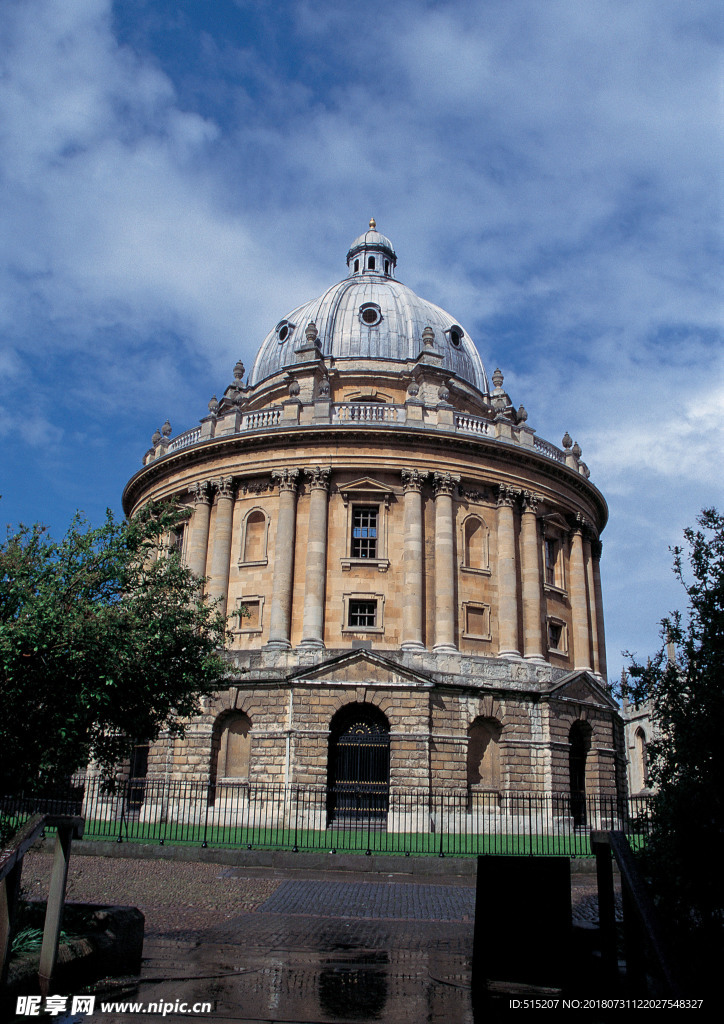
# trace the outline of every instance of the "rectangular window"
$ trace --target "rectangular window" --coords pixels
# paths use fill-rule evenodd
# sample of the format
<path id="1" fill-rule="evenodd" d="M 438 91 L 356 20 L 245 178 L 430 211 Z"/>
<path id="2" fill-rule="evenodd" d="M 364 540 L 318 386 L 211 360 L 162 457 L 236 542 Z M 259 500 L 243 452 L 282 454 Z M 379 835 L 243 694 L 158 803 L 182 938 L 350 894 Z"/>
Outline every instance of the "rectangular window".
<path id="1" fill-rule="evenodd" d="M 545 582 L 553 587 L 557 585 L 556 571 L 558 558 L 559 542 L 554 539 L 546 538 L 545 543 Z"/>
<path id="2" fill-rule="evenodd" d="M 548 646 L 549 650 L 562 654 L 567 654 L 567 628 L 565 624 L 559 620 L 553 619 L 548 619 L 547 628 L 548 626 Z"/>
<path id="3" fill-rule="evenodd" d="M 181 557 L 183 550 L 185 524 L 179 524 L 171 531 L 170 535 L 169 552 Z"/>
<path id="4" fill-rule="evenodd" d="M 375 628 L 377 625 L 377 602 L 373 600 L 349 600 L 348 627 L 369 628 Z"/>
<path id="5" fill-rule="evenodd" d="M 353 510 L 351 557 L 356 558 L 377 558 L 378 518 L 378 507 L 357 506 Z"/>

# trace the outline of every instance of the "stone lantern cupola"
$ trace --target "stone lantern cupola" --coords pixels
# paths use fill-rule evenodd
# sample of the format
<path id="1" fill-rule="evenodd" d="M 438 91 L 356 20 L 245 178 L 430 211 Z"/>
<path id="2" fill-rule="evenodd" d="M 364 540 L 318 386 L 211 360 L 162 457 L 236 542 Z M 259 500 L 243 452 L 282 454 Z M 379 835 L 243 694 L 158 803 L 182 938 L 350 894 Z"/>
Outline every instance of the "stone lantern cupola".
<path id="1" fill-rule="evenodd" d="M 376 230 L 376 223 L 373 217 L 369 225 L 369 230 L 354 240 L 347 254 L 347 263 L 351 276 L 366 274 L 373 274 L 393 277 L 397 260 L 396 253 L 390 240 Z"/>

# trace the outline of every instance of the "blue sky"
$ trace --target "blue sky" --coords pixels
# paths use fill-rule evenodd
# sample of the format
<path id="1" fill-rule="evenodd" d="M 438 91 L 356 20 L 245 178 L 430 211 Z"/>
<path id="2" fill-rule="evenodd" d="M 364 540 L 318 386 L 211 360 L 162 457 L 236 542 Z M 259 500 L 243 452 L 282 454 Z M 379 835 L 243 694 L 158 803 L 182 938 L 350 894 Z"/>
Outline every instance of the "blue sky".
<path id="1" fill-rule="evenodd" d="M 238 357 L 248 365 L 265 334 L 287 311 L 344 276 L 346 248 L 372 215 L 397 248 L 399 279 L 454 314 L 476 340 L 488 372 L 500 365 L 514 404 L 524 403 L 539 434 L 557 444 L 568 429 L 611 506 L 602 562 L 610 669 L 618 674 L 624 647 L 644 655 L 656 647 L 658 618 L 682 603 L 667 553 L 703 505 L 722 505 L 722 187 L 721 10 L 715 0 L 498 0 L 348 4 L 237 0 L 4 0 L 0 55 L 0 513 L 6 522 L 42 520 L 60 534 L 77 507 L 98 523 L 107 505 L 119 512 L 121 490 L 166 416 L 177 433 L 195 424 L 230 379 Z"/>

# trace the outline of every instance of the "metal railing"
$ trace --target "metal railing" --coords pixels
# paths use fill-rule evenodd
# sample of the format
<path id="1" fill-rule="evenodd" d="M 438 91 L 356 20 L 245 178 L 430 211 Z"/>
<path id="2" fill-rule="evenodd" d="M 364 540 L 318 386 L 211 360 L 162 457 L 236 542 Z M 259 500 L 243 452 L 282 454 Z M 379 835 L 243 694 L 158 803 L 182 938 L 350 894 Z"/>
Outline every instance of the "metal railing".
<path id="1" fill-rule="evenodd" d="M 650 894 L 636 862 L 627 836 L 620 830 L 599 831 L 593 830 L 590 837 L 591 849 L 596 859 L 602 964 L 609 980 L 614 980 L 618 976 L 619 964 L 616 937 L 612 857 L 616 860 L 621 878 L 623 917 L 623 940 L 627 982 L 631 989 L 639 993 L 680 998 L 682 993 L 676 973 L 675 961 L 670 952 Z"/>
<path id="2" fill-rule="evenodd" d="M 391 788 L 371 799 L 368 786 L 348 783 L 337 787 L 226 781 L 215 783 L 136 779 L 119 783 L 114 792 L 106 792 L 100 779 L 91 776 L 67 791 L 40 796 L 22 795 L 0 798 L 0 810 L 20 823 L 38 809 L 77 814 L 84 816 L 86 839 L 179 843 L 260 849 L 317 850 L 408 855 L 468 856 L 486 853 L 590 856 L 590 830 L 621 830 L 636 844 L 644 841 L 650 823 L 647 797 L 620 799 L 596 796 L 582 801 L 565 795 Z"/>

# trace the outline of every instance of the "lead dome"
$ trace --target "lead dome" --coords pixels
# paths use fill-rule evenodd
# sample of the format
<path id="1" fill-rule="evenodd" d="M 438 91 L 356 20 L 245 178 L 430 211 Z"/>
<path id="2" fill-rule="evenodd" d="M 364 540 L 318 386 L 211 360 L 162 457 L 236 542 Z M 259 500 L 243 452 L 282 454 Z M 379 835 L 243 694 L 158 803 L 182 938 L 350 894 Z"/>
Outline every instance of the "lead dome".
<path id="1" fill-rule="evenodd" d="M 379 360 L 403 363 L 415 360 L 426 347 L 441 356 L 440 365 L 452 375 L 471 384 L 482 393 L 488 393 L 488 381 L 481 357 L 470 335 L 452 315 L 417 294 L 394 277 L 397 259 L 391 240 L 376 231 L 372 220 L 370 229 L 353 242 L 347 253 L 348 277 L 334 285 L 320 296 L 297 307 L 280 319 L 262 343 L 249 376 L 249 385 L 257 385 L 281 370 L 293 367 L 305 340 L 305 329 L 310 322 L 315 325 L 321 353 L 325 358 L 366 361 Z M 432 336 L 422 337 L 426 327 L 432 330 Z"/>

